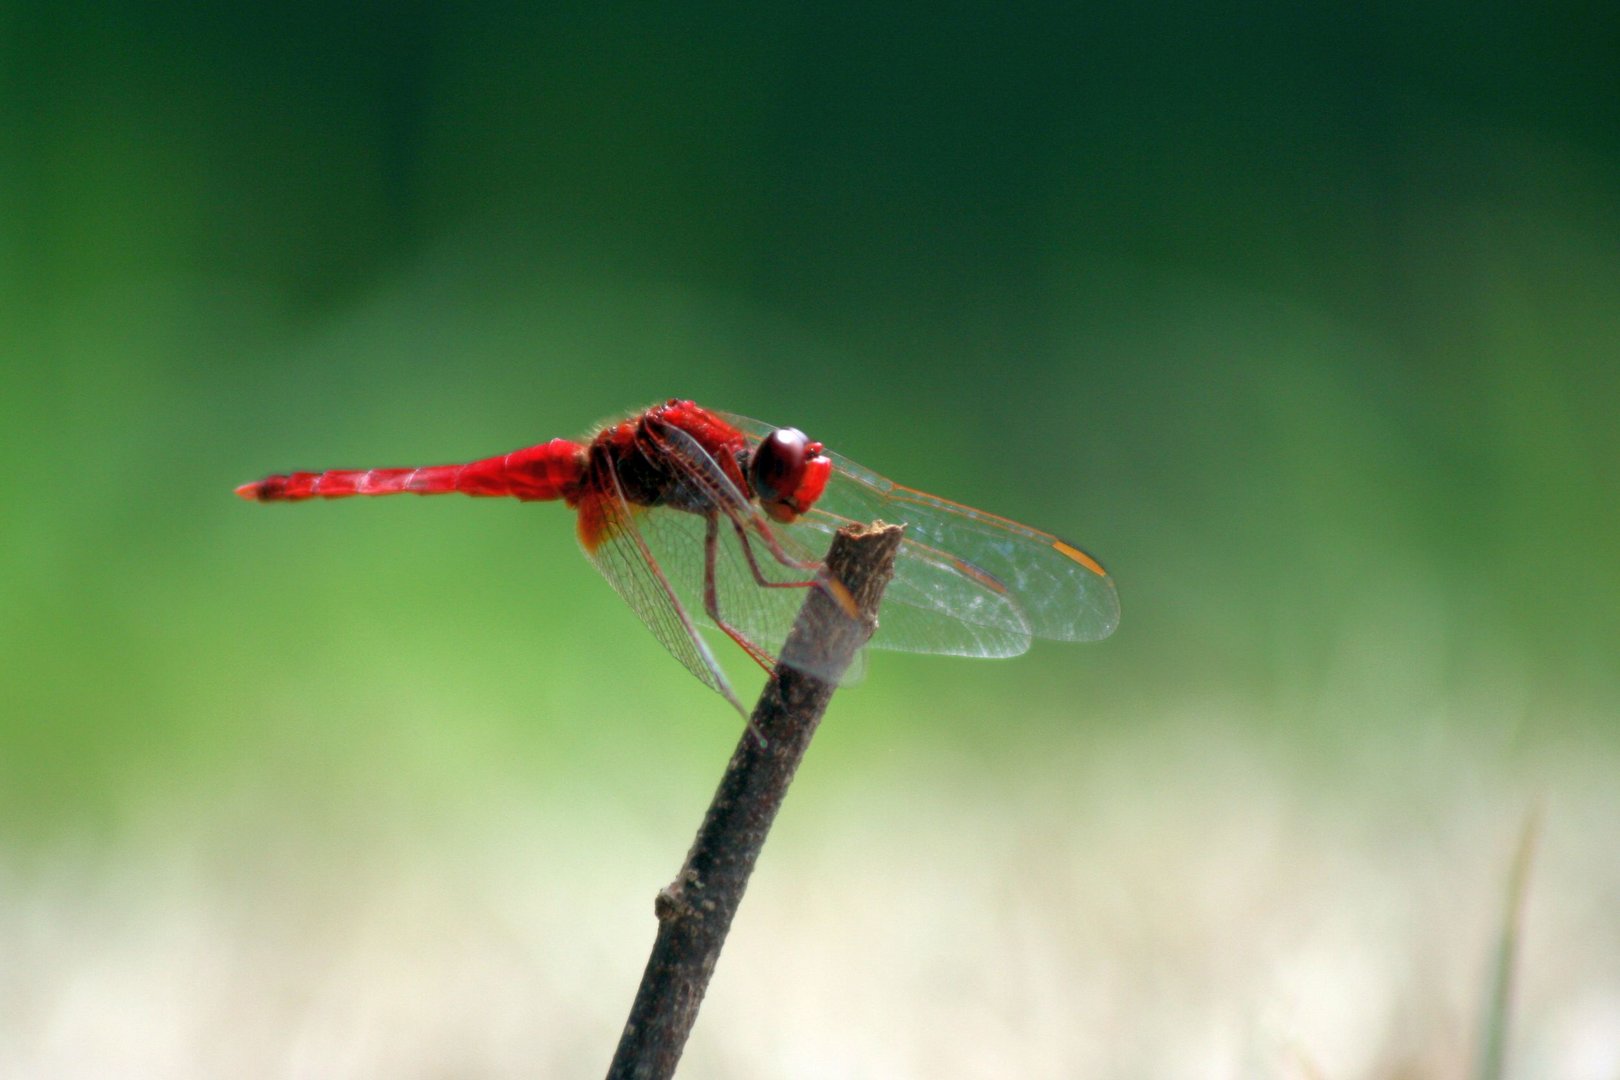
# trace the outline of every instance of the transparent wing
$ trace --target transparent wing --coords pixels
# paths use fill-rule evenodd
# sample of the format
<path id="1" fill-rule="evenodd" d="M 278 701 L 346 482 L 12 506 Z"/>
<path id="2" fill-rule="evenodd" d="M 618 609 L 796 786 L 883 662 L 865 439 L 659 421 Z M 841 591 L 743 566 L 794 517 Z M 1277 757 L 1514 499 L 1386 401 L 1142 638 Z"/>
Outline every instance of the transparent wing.
<path id="1" fill-rule="evenodd" d="M 894 575 L 884 595 L 877 628 L 870 646 L 887 650 L 978 657 L 1012 657 L 1028 650 L 1032 636 L 1026 616 L 1004 591 L 964 576 L 951 557 L 912 540 L 908 522 L 908 534 L 895 565 Z M 789 528 L 796 533 L 816 533 L 828 538 L 842 526 L 856 521 L 897 520 L 893 514 L 846 513 L 836 514 L 818 507 Z"/>
<path id="2" fill-rule="evenodd" d="M 1114 582 L 1091 556 L 1054 536 L 1007 519 L 896 484 L 839 455 L 829 454 L 835 466 L 826 491 L 813 509 L 793 529 L 829 534 L 846 522 L 881 520 L 906 524 L 907 533 L 872 646 L 897 650 L 987 657 L 1012 656 L 1027 650 L 1032 637 L 1076 641 L 1106 638 L 1118 625 L 1119 609 Z M 757 421 L 724 413 L 725 418 L 755 442 L 774 429 Z"/>
<path id="3" fill-rule="evenodd" d="M 716 607 L 721 618 L 751 643 L 748 651 L 768 671 L 805 601 L 815 571 L 782 566 L 756 536 L 748 541 L 755 563 L 771 586 L 760 585 L 754 574 L 741 538 L 729 517 L 718 515 L 716 521 L 714 582 Z M 711 639 L 720 654 L 733 646 L 707 613 L 705 599 L 705 549 L 709 522 L 701 515 L 660 507 L 637 516 L 642 535 L 655 560 L 662 566 L 677 596 L 699 626 L 712 629 Z M 822 671 L 812 660 L 791 657 L 791 664 L 847 686 L 860 680 L 864 672 L 864 659 L 859 655 L 845 672 Z M 807 551 L 775 526 L 779 543 L 800 562 L 818 562 L 821 553 Z"/>
<path id="4" fill-rule="evenodd" d="M 612 490 L 599 492 L 579 504 L 579 534 L 585 554 L 664 647 L 701 681 L 724 696 L 742 715 L 747 715 L 714 655 L 696 627 L 688 607 L 682 601 L 671 578 L 649 547 L 641 527 L 646 512 L 627 504 L 611 479 Z"/>

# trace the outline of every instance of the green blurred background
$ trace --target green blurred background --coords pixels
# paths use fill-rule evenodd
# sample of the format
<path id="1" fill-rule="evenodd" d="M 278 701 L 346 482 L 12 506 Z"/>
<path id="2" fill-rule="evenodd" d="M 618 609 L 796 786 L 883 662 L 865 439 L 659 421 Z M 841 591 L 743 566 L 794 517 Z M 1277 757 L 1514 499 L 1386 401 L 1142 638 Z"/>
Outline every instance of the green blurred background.
<path id="1" fill-rule="evenodd" d="M 7 5 L 0 9 L 0 379 L 6 506 L 0 514 L 0 882 L 30 915 L 0 932 L 30 963 L 11 989 L 32 1003 L 0 1041 L 44 1069 L 56 1006 L 88 960 L 53 937 L 137 941 L 172 905 L 124 909 L 121 887 L 210 852 L 192 878 L 237 942 L 261 941 L 250 898 L 294 867 L 309 917 L 286 917 L 287 942 L 348 891 L 356 852 L 392 868 L 481 839 L 548 866 L 559 919 L 598 919 L 623 971 L 569 986 L 603 1015 L 577 1051 L 586 1075 L 603 1063 L 650 930 L 643 903 L 677 863 L 737 728 L 734 716 L 665 655 L 578 554 L 563 507 L 452 499 L 256 508 L 230 497 L 234 484 L 288 468 L 443 463 L 529 445 L 673 394 L 793 426 L 889 476 L 1074 537 L 1118 578 L 1125 616 L 1115 639 L 992 664 L 877 654 L 864 684 L 838 696 L 785 823 L 808 844 L 838 846 L 833 807 L 1011 807 L 994 837 L 1090 836 L 1125 805 L 1177 837 L 1260 782 L 1284 794 L 1254 821 L 1313 820 L 1332 788 L 1336 806 L 1403 805 L 1364 850 L 1444 820 L 1484 851 L 1464 891 L 1492 911 L 1514 828 L 1535 795 L 1548 799 L 1551 832 L 1571 760 L 1590 768 L 1573 851 L 1599 852 L 1620 823 L 1615 786 L 1620 507 L 1620 39 L 1613 16 L 1583 5 L 884 6 L 390 5 Z M 643 843 L 622 923 L 561 885 Z M 523 846 L 533 821 L 580 840 L 574 863 Z M 1067 764 L 1119 764 L 1103 811 Z M 733 1047 L 695 1075 L 747 1075 L 763 1061 Z M 1235 743 L 1261 768 L 1209 776 L 1210 760 Z M 1167 854 L 1152 876 L 1170 887 L 1191 869 Z M 1613 971 L 1584 985 L 1615 1014 Z M 46 904 L 54 879 L 90 913 Z M 319 965 L 284 976 L 303 1003 Z M 1395 1058 L 1375 1056 L 1332 1075 L 1376 1074 Z M 1466 964 L 1456 1029 L 1473 1026 Z"/>

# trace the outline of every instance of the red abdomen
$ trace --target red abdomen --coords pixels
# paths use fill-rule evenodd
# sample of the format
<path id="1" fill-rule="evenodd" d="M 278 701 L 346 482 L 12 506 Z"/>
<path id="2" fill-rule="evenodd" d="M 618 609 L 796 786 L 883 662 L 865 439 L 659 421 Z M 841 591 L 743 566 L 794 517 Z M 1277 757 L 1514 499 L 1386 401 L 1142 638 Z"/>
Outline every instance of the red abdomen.
<path id="1" fill-rule="evenodd" d="M 273 475 L 235 489 L 242 498 L 259 501 L 300 501 L 312 498 L 337 498 L 360 495 L 460 493 L 477 496 L 506 496 L 528 501 L 564 499 L 572 503 L 578 495 L 585 464 L 584 446 L 561 438 L 547 443 L 461 465 L 306 472 Z"/>

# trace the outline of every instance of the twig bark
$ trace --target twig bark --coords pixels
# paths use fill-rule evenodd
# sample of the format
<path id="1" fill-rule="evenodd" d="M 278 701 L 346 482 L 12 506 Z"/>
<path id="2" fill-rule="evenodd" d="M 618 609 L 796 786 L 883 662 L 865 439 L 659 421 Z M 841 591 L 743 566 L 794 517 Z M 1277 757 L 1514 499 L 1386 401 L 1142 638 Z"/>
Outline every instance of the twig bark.
<path id="1" fill-rule="evenodd" d="M 812 658 L 816 676 L 782 664 L 769 682 L 733 754 L 679 876 L 658 894 L 655 909 L 660 924 L 656 939 L 608 1075 L 609 1080 L 667 1080 L 675 1071 L 727 934 L 773 820 L 835 688 L 835 681 L 875 627 L 878 603 L 889 580 L 904 529 L 876 523 L 868 528 L 848 526 L 835 537 L 826 558 L 827 571 L 848 590 L 860 617 L 853 621 L 828 589 L 811 589 L 784 647 L 782 655 Z"/>

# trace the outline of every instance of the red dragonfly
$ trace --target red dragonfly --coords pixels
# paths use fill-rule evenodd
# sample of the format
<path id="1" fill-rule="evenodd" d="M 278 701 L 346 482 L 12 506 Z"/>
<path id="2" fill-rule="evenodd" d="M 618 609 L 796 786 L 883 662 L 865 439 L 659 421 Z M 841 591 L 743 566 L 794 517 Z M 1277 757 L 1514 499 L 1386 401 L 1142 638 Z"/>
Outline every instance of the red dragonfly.
<path id="1" fill-rule="evenodd" d="M 602 428 L 584 443 L 560 439 L 467 464 L 280 474 L 235 489 L 245 499 L 268 502 L 405 493 L 517 497 L 521 500 L 562 500 L 577 512 L 577 534 L 586 554 L 663 645 L 696 676 L 746 714 L 698 626 L 716 627 L 769 673 L 776 664 L 769 647 L 784 639 L 800 605 L 803 588 L 842 589 L 823 574 L 820 559 L 838 528 L 882 518 L 908 527 L 871 645 L 902 651 L 980 657 L 1008 657 L 1024 653 L 1034 638 L 1074 641 L 1105 638 L 1117 627 L 1119 611 L 1114 583 L 1100 564 L 1082 550 L 1048 533 L 894 483 L 810 441 L 803 433 L 673 399 Z"/>

